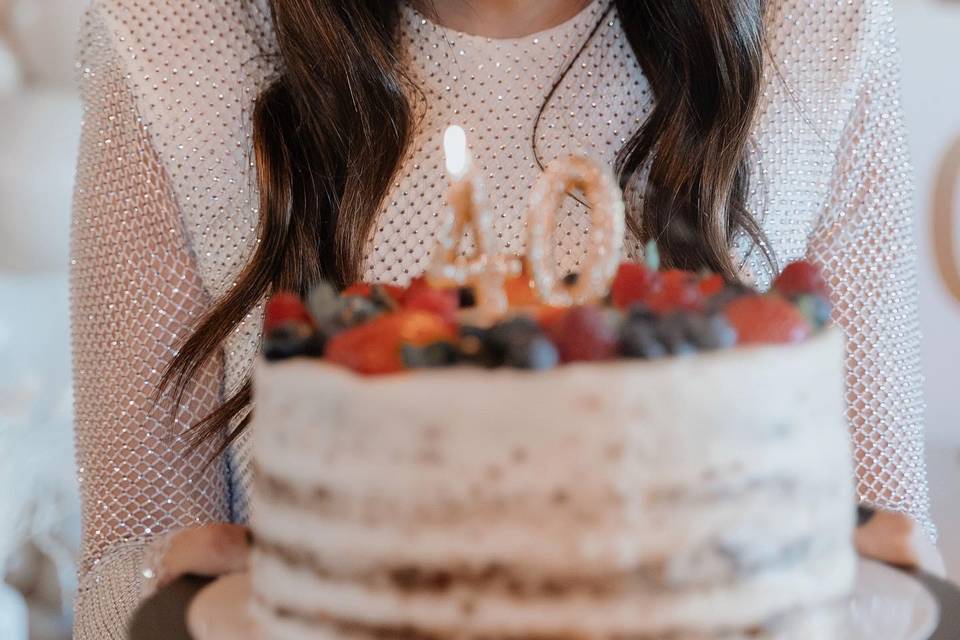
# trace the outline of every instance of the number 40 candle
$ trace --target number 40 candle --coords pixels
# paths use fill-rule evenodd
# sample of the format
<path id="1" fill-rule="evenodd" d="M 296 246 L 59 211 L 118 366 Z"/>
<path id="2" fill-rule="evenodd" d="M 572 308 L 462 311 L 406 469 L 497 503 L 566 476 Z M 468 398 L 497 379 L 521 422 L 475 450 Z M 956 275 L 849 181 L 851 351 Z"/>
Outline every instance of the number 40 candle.
<path id="1" fill-rule="evenodd" d="M 537 294 L 546 305 L 565 306 L 593 302 L 606 295 L 621 259 L 625 229 L 625 214 L 622 193 L 609 170 L 593 160 L 579 156 L 569 156 L 550 163 L 532 191 L 525 219 L 528 234 L 526 255 Z M 506 279 L 520 274 L 522 263 L 518 257 L 500 253 L 497 249 L 491 214 L 483 196 L 481 184 L 471 170 L 465 132 L 458 125 L 446 129 L 444 140 L 447 171 L 451 179 L 447 199 L 452 214 L 445 219 L 438 235 L 438 244 L 429 273 L 431 280 L 438 286 L 473 286 L 476 292 L 478 311 L 481 316 L 493 319 L 503 316 L 508 310 L 508 301 L 504 286 Z M 557 274 L 554 254 L 556 215 L 564 199 L 573 188 L 581 191 L 590 210 L 591 227 L 588 237 L 588 246 L 577 282 L 571 286 L 564 285 L 562 276 Z M 457 253 L 467 228 L 472 232 L 475 248 L 469 255 Z"/>

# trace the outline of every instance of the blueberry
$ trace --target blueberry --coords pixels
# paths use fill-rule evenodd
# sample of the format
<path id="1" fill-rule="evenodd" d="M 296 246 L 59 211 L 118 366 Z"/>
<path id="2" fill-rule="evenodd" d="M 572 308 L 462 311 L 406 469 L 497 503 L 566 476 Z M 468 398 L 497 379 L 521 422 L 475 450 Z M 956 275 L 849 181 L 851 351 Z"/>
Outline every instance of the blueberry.
<path id="1" fill-rule="evenodd" d="M 697 347 L 703 350 L 713 350 L 729 348 L 735 345 L 737 340 L 737 333 L 722 313 L 716 312 L 703 314 L 692 314 L 687 317 L 686 321 L 689 337 Z"/>
<path id="2" fill-rule="evenodd" d="M 657 334 L 661 342 L 668 352 L 673 355 L 690 355 L 697 352 L 697 347 L 693 340 L 690 320 L 691 314 L 680 312 L 676 312 L 664 316 L 657 321 L 656 326 Z"/>
<path id="3" fill-rule="evenodd" d="M 374 285 L 371 290 L 370 301 L 381 311 L 391 311 L 396 309 L 398 305 L 388 292 L 386 288 L 381 285 Z"/>
<path id="4" fill-rule="evenodd" d="M 628 358 L 652 359 L 664 357 L 668 354 L 667 350 L 660 340 L 654 319 L 630 313 L 626 318 L 621 328 L 619 339 L 619 350 L 621 355 Z"/>
<path id="5" fill-rule="evenodd" d="M 524 369 L 539 370 L 551 369 L 557 366 L 559 362 L 559 354 L 557 348 L 546 336 L 542 335 L 518 335 L 512 339 L 507 351 L 506 365 L 511 367 Z"/>
<path id="6" fill-rule="evenodd" d="M 639 320 L 651 321 L 655 320 L 657 316 L 655 312 L 646 305 L 642 303 L 635 303 L 628 309 L 626 321 Z"/>
<path id="7" fill-rule="evenodd" d="M 448 342 L 437 342 L 421 347 L 406 345 L 402 346 L 402 357 L 404 365 L 408 368 L 435 368 L 452 366 L 460 363 L 460 354 L 457 346 Z"/>
<path id="8" fill-rule="evenodd" d="M 383 309 L 376 303 L 368 298 L 357 296 L 347 296 L 340 299 L 340 305 L 335 317 L 338 323 L 345 328 L 350 328 L 358 326 L 371 320 L 382 313 Z"/>
<path id="9" fill-rule="evenodd" d="M 310 326 L 301 322 L 289 322 L 276 327 L 265 337 L 263 345 L 263 355 L 269 361 L 282 360 L 303 355 L 313 355 L 317 345 L 312 341 L 315 334 Z"/>
<path id="10" fill-rule="evenodd" d="M 831 315 L 831 305 L 828 299 L 821 296 L 813 294 L 806 294 L 798 296 L 795 300 L 796 307 L 804 314 L 815 329 L 821 329 L 830 321 Z"/>
<path id="11" fill-rule="evenodd" d="M 490 367 L 505 366 L 527 369 L 548 369 L 556 366 L 559 361 L 559 355 L 556 347 L 543 332 L 539 325 L 531 318 L 519 316 L 499 323 L 490 328 L 483 337 L 482 362 Z"/>

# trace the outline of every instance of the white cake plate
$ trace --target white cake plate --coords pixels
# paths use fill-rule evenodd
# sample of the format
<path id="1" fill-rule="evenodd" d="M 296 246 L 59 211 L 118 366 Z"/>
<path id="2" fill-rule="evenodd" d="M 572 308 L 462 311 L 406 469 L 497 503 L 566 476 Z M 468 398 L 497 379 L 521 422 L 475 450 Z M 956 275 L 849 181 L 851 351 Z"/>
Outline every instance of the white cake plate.
<path id="1" fill-rule="evenodd" d="M 850 640 L 928 640 L 935 631 L 940 619 L 939 606 L 934 596 L 915 577 L 874 561 L 861 559 L 858 564 L 858 573 L 854 593 L 848 608 L 851 631 Z"/>
<path id="2" fill-rule="evenodd" d="M 870 560 L 860 560 L 854 594 L 845 610 L 850 631 L 843 640 L 928 640 L 936 629 L 939 619 L 939 607 L 935 598 L 922 584 L 910 575 Z M 249 583 L 245 576 L 233 576 L 218 581 L 202 591 L 198 598 L 206 599 L 209 606 L 204 608 L 213 614 L 213 619 L 206 619 L 205 640 L 263 640 L 264 636 L 258 634 L 248 613 Z M 192 626 L 196 630 L 196 620 Z"/>

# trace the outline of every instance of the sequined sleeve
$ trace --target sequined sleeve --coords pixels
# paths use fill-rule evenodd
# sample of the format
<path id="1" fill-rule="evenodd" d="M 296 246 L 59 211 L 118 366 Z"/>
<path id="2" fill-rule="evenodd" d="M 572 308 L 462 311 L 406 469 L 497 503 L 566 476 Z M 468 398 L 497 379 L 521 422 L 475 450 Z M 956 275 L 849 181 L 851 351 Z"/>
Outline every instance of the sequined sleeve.
<path id="1" fill-rule="evenodd" d="M 934 535 L 929 516 L 929 503 L 924 458 L 924 429 L 915 243 L 913 239 L 913 185 L 900 97 L 898 44 L 888 2 L 877 2 L 878 13 L 865 49 L 869 52 L 857 77 L 857 88 L 838 153 L 830 203 L 809 244 L 809 257 L 823 266 L 834 294 L 835 320 L 847 333 L 847 397 L 857 468 L 858 492 L 862 500 L 883 508 L 907 512 Z"/>
<path id="2" fill-rule="evenodd" d="M 160 374 L 178 343 L 207 303 L 167 177 L 140 119 L 118 48 L 94 7 L 88 12 L 83 30 L 81 65 L 85 112 L 75 198 L 72 246 L 72 324 L 75 379 L 76 442 L 83 504 L 84 536 L 74 636 L 81 640 L 124 638 L 126 624 L 140 597 L 140 562 L 145 545 L 160 532 L 229 517 L 227 481 L 222 464 L 206 464 L 211 454 L 209 447 L 190 452 L 183 436 L 185 428 L 218 404 L 222 386 L 219 366 L 204 370 L 188 391 L 175 418 L 170 399 L 154 400 Z"/>

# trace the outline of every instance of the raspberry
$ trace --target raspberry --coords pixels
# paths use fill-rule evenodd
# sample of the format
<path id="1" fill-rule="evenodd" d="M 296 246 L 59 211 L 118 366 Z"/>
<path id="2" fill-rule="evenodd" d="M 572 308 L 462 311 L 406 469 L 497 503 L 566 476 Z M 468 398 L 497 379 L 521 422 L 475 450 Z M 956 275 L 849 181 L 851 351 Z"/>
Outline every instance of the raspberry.
<path id="1" fill-rule="evenodd" d="M 812 294 L 824 297 L 828 296 L 828 287 L 818 267 L 807 261 L 800 261 L 789 264 L 775 280 L 772 287 L 783 295 L 788 296 L 807 294 Z"/>
<path id="2" fill-rule="evenodd" d="M 600 361 L 615 358 L 617 350 L 618 337 L 615 325 L 606 311 L 596 307 L 581 306 L 573 308 L 554 323 L 551 329 L 551 334 L 563 362 L 590 361 Z"/>
<path id="3" fill-rule="evenodd" d="M 726 284 L 725 280 L 721 274 L 712 274 L 700 280 L 699 289 L 701 296 L 705 297 L 709 297 L 718 293 L 723 290 Z"/>
<path id="4" fill-rule="evenodd" d="M 731 325 L 738 333 L 738 344 L 780 344 L 801 342 L 811 335 L 811 327 L 804 315 L 790 302 L 778 295 L 761 295 L 740 297 L 727 305 L 724 312 Z"/>
<path id="5" fill-rule="evenodd" d="M 283 291 L 273 294 L 266 304 L 263 327 L 264 334 L 268 334 L 281 325 L 290 322 L 299 322 L 312 326 L 311 316 L 298 295 L 292 292 Z"/>
<path id="6" fill-rule="evenodd" d="M 694 273 L 678 270 L 670 270 L 660 274 L 663 285 L 646 298 L 645 302 L 652 310 L 658 313 L 664 313 L 676 310 L 685 310 L 689 311 L 698 310 L 702 305 L 703 300 L 697 277 Z"/>
<path id="7" fill-rule="evenodd" d="M 403 311 L 381 316 L 366 324 L 334 336 L 326 346 L 326 359 L 362 374 L 386 374 L 403 370 L 402 351 L 404 345 L 420 347 L 436 342 L 453 341 L 456 334 L 447 322 L 434 314 L 418 311 Z"/>
<path id="8" fill-rule="evenodd" d="M 404 308 L 413 311 L 421 311 L 431 313 L 441 317 L 451 324 L 455 322 L 460 300 L 458 291 L 454 289 L 446 290 L 440 289 L 421 288 L 408 292 L 404 299 Z"/>
<path id="9" fill-rule="evenodd" d="M 612 284 L 610 292 L 611 299 L 614 305 L 619 308 L 625 308 L 636 302 L 642 301 L 657 290 L 660 286 L 660 279 L 657 273 L 643 265 L 632 263 L 624 263 L 620 266 Z"/>

